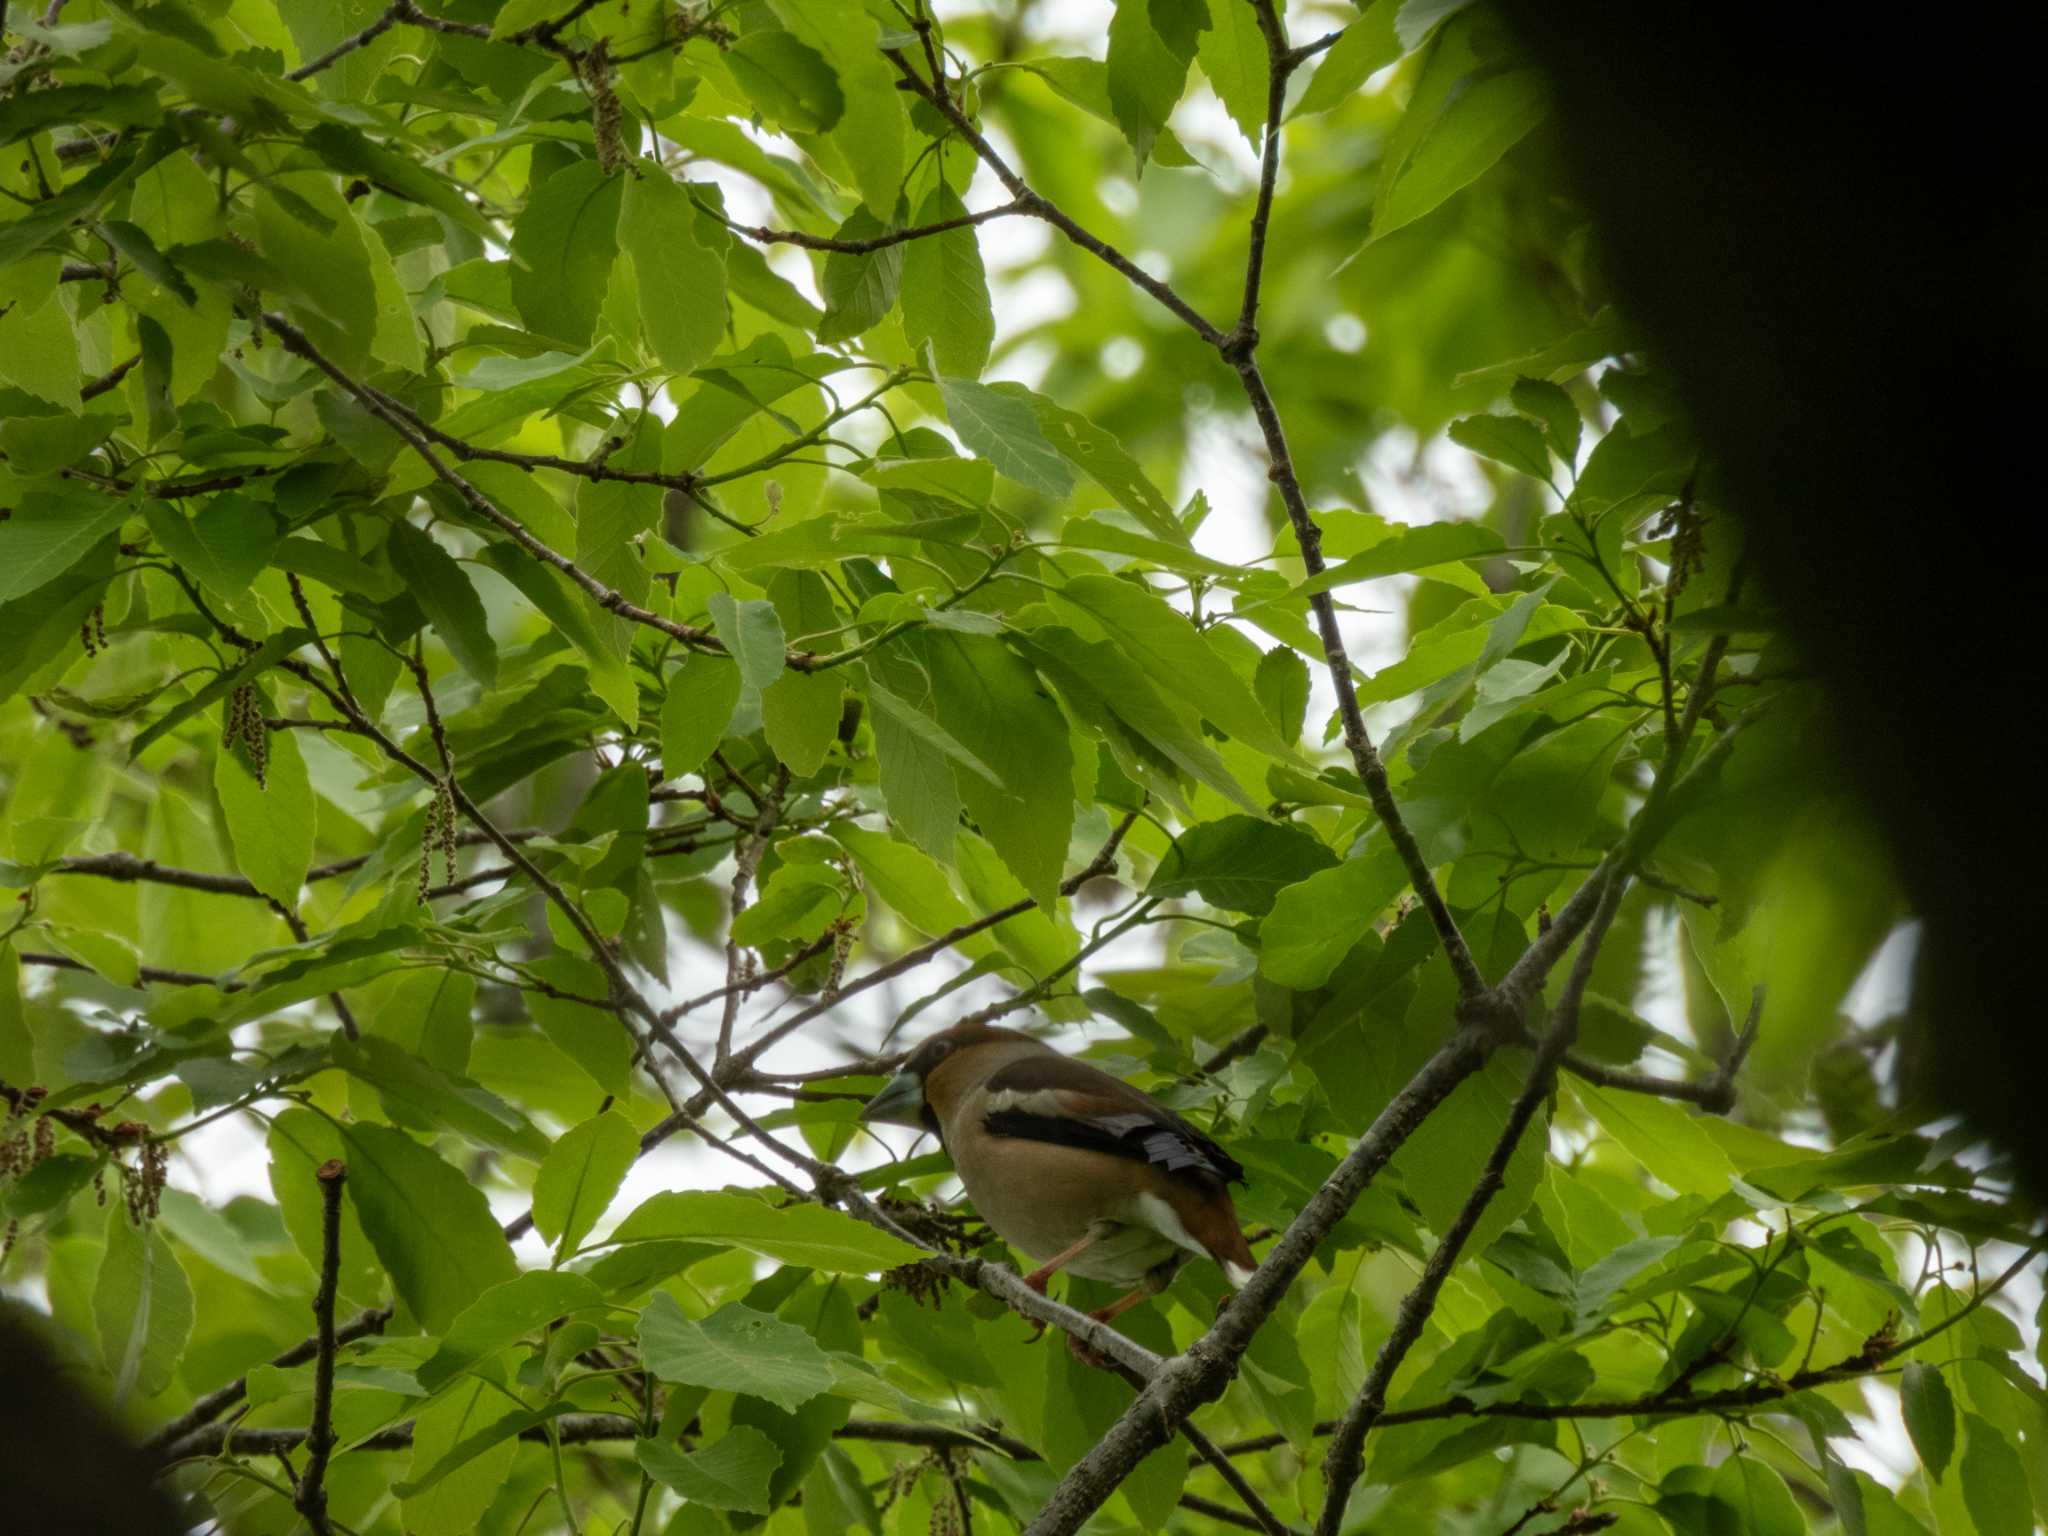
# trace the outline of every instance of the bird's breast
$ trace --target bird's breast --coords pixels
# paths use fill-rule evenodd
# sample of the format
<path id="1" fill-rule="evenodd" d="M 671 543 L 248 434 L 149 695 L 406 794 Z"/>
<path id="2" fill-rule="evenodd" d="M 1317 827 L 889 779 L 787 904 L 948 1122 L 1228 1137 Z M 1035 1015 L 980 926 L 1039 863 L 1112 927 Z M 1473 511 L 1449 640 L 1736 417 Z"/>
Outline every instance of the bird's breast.
<path id="1" fill-rule="evenodd" d="M 947 1136 L 957 1171 L 978 1213 L 1007 1243 L 1040 1262 L 1068 1249 L 1105 1225 L 1114 1227 L 1065 1267 L 1073 1274 L 1131 1286 L 1181 1247 L 1144 1218 L 1144 1185 L 1151 1171 L 1144 1165 L 1058 1144 L 972 1132 Z"/>

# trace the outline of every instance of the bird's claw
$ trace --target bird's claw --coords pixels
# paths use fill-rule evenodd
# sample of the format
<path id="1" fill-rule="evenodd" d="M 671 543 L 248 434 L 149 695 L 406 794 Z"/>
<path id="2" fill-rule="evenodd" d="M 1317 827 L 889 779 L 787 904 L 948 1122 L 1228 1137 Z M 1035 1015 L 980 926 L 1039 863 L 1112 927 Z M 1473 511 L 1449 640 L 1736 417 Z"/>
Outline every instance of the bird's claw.
<path id="1" fill-rule="evenodd" d="M 1067 1351 L 1080 1363 L 1091 1368 L 1106 1370 L 1112 1368 L 1113 1362 L 1109 1356 L 1091 1346 L 1075 1335 L 1071 1334 L 1066 1336 Z"/>

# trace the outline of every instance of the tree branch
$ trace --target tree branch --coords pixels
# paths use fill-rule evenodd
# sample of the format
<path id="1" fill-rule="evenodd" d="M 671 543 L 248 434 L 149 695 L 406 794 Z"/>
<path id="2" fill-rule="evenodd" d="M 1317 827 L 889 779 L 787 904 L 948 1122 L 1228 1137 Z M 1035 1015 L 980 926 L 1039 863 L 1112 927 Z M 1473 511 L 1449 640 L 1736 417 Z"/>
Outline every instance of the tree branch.
<path id="1" fill-rule="evenodd" d="M 1337 1536 L 1353 1489 L 1363 1468 L 1363 1441 L 1384 1410 L 1385 1397 L 1395 1374 L 1427 1324 L 1444 1284 L 1490 1203 L 1504 1185 L 1507 1168 L 1522 1137 L 1553 1088 L 1558 1064 L 1576 1034 L 1579 1010 L 1597 951 L 1618 906 L 1626 879 L 1610 873 L 1604 885 L 1600 907 L 1590 925 L 1573 972 L 1494 1147 L 1471 1193 L 1427 1260 L 1421 1278 L 1400 1303 L 1393 1326 L 1336 1433 L 1325 1460 L 1325 1501 L 1316 1528 L 1317 1536 Z"/>
<path id="2" fill-rule="evenodd" d="M 1058 207 L 1031 189 L 966 117 L 956 102 L 934 82 L 927 82 L 897 48 L 883 51 L 898 71 L 906 87 L 940 113 L 1009 191 L 1019 212 L 1055 226 L 1072 243 L 1100 259 L 1173 313 L 1211 345 L 1221 345 L 1224 335 L 1167 283 L 1151 275 L 1113 246 L 1088 231 Z"/>
<path id="3" fill-rule="evenodd" d="M 337 1343 L 334 1315 L 341 1243 L 341 1205 L 346 1175 L 346 1163 L 332 1158 L 321 1165 L 316 1174 L 322 1205 L 320 1277 L 313 1304 L 316 1321 L 315 1366 L 306 1468 L 297 1485 L 294 1503 L 316 1536 L 328 1536 L 330 1529 L 324 1480 L 335 1441 L 332 1423 L 334 1372 Z"/>
<path id="4" fill-rule="evenodd" d="M 1194 1409 L 1222 1394 L 1242 1354 L 1321 1243 L 1416 1127 L 1486 1060 L 1496 1037 L 1487 1030 L 1462 1025 L 1395 1097 L 1278 1240 L 1253 1275 L 1205 1335 L 1182 1354 L 1165 1362 L 1122 1416 L 1067 1474 L 1029 1527 L 1025 1536 L 1070 1536 L 1149 1453 L 1165 1442 Z"/>

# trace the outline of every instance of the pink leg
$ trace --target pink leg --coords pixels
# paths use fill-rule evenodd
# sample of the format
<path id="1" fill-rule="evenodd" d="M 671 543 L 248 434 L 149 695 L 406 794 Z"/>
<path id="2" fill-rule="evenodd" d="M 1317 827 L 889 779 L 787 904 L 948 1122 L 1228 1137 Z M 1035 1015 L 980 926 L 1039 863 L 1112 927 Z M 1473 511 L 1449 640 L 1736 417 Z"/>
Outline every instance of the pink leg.
<path id="1" fill-rule="evenodd" d="M 1052 1257 L 1038 1268 L 1023 1277 L 1024 1283 L 1039 1294 L 1045 1295 L 1050 1278 L 1097 1241 L 1097 1235 L 1092 1232 L 1073 1245 Z"/>

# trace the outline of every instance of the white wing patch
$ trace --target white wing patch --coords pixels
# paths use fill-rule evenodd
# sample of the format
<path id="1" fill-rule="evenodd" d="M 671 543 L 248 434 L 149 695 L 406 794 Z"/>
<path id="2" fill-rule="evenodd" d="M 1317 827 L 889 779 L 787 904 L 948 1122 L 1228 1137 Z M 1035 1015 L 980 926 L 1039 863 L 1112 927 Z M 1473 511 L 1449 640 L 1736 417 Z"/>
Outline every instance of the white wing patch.
<path id="1" fill-rule="evenodd" d="M 1049 1088 L 1025 1091 L 1010 1089 L 1000 1089 L 987 1092 L 985 1102 L 985 1112 L 989 1114 L 1016 1112 L 1051 1118 L 1070 1116 L 1071 1112 L 1062 1099 L 1058 1090 Z"/>
<path id="2" fill-rule="evenodd" d="M 1130 1214 L 1135 1223 L 1149 1229 L 1193 1254 L 1206 1257 L 1208 1251 L 1187 1229 L 1178 1214 L 1169 1202 L 1151 1193 L 1140 1193 L 1130 1201 Z"/>

